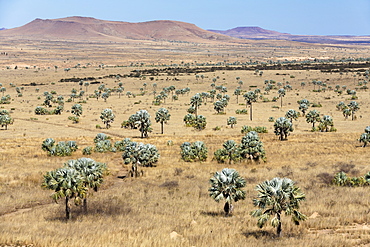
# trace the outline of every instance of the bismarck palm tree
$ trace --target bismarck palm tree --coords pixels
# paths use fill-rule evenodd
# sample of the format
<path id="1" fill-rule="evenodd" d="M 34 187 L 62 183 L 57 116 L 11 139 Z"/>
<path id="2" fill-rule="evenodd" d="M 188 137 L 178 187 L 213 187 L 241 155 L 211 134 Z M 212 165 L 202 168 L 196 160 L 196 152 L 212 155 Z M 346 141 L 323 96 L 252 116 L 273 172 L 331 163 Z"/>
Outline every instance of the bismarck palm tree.
<path id="1" fill-rule="evenodd" d="M 245 98 L 247 105 L 250 105 L 250 119 L 252 122 L 252 103 L 256 102 L 257 100 L 257 95 L 254 91 L 250 91 L 243 95 L 244 99 Z"/>
<path id="2" fill-rule="evenodd" d="M 286 178 L 273 178 L 272 180 L 263 182 L 257 185 L 256 189 L 258 192 L 257 198 L 253 199 L 253 205 L 259 208 L 251 212 L 251 215 L 258 218 L 257 225 L 261 228 L 273 217 L 270 222 L 272 226 L 277 228 L 277 235 L 280 237 L 282 229 L 282 222 L 281 217 L 283 213 L 292 217 L 293 222 L 299 226 L 299 222 L 308 219 L 305 215 L 298 211 L 300 206 L 301 201 L 305 200 L 305 195 L 299 187 L 295 186 L 293 180 Z"/>
<path id="3" fill-rule="evenodd" d="M 161 108 L 156 112 L 156 116 L 155 119 L 158 124 L 158 121 L 161 125 L 161 134 L 165 133 L 163 131 L 163 126 L 169 119 L 170 121 L 170 116 L 171 116 L 166 108 Z"/>
<path id="4" fill-rule="evenodd" d="M 282 140 L 286 140 L 289 134 L 289 132 L 292 132 L 293 130 L 292 123 L 288 119 L 284 117 L 281 117 L 277 119 L 274 124 L 274 133 L 279 136 L 279 139 Z"/>
<path id="5" fill-rule="evenodd" d="M 114 113 L 113 113 L 112 109 L 106 108 L 108 109 L 103 110 L 101 113 L 100 118 L 106 126 L 107 130 L 108 129 L 110 128 L 110 124 L 114 121 L 115 117 Z"/>
<path id="6" fill-rule="evenodd" d="M 225 168 L 220 172 L 216 172 L 213 177 L 210 178 L 210 182 L 211 186 L 209 189 L 209 193 L 212 198 L 217 202 L 222 201 L 220 200 L 225 200 L 224 211 L 227 217 L 232 213 L 233 207 L 232 203 L 241 200 L 245 199 L 246 192 L 241 188 L 245 187 L 246 183 L 245 179 L 241 177 L 238 172 L 234 169 Z"/>
<path id="7" fill-rule="evenodd" d="M 216 151 L 214 154 L 215 159 L 220 163 L 225 163 L 228 159 L 228 163 L 231 164 L 233 160 L 234 162 L 239 161 L 241 158 L 240 154 L 241 154 L 239 145 L 233 140 L 228 140 L 223 143 L 223 148 L 221 149 L 216 150 Z"/>
<path id="8" fill-rule="evenodd" d="M 360 108 L 357 102 L 355 101 L 351 101 L 348 105 L 348 109 L 350 110 L 352 118 L 353 121 L 354 119 L 355 112 L 359 110 Z"/>
<path id="9" fill-rule="evenodd" d="M 148 132 L 151 132 L 152 130 L 150 126 L 151 126 L 150 116 L 148 112 L 145 110 L 140 110 L 136 112 L 135 117 L 136 123 L 135 121 L 135 126 L 140 130 L 141 134 L 141 138 L 148 137 Z"/>
<path id="10" fill-rule="evenodd" d="M 196 94 L 192 97 L 191 96 L 190 102 L 191 106 L 195 108 L 195 115 L 197 118 L 198 110 L 199 107 L 202 103 L 202 99 L 201 94 L 198 93 Z"/>
<path id="11" fill-rule="evenodd" d="M 61 198 L 65 198 L 65 203 L 66 219 L 71 219 L 71 204 L 70 200 L 74 199 L 75 204 L 79 205 L 84 198 L 86 197 L 87 189 L 84 185 L 83 181 L 84 181 L 83 177 L 77 170 L 70 168 L 60 168 L 50 172 L 48 172 L 44 176 L 44 181 L 42 184 L 42 188 L 54 190 L 52 197 L 56 202 Z"/>
<path id="12" fill-rule="evenodd" d="M 297 120 L 300 114 L 298 114 L 300 113 L 294 110 L 295 109 L 291 109 L 287 111 L 285 117 L 286 118 L 290 120 L 292 123 L 294 118 L 295 121 L 296 120 Z"/>
<path id="13" fill-rule="evenodd" d="M 107 167 L 105 163 L 103 163 L 97 162 L 92 159 L 88 158 L 79 158 L 81 159 L 74 160 L 70 160 L 66 163 L 63 165 L 67 168 L 71 168 L 77 170 L 81 175 L 83 179 L 84 186 L 93 189 L 96 193 L 103 182 L 103 176 L 107 174 Z M 83 207 L 85 212 L 87 212 L 87 199 L 86 195 L 83 201 Z"/>
<path id="14" fill-rule="evenodd" d="M 282 100 L 286 93 L 285 89 L 282 88 L 278 90 L 278 93 L 281 100 L 281 109 L 282 107 Z"/>
<path id="15" fill-rule="evenodd" d="M 320 122 L 321 118 L 320 120 L 320 113 L 318 111 L 314 110 L 310 111 L 306 116 L 306 121 L 307 123 L 311 123 L 313 124 L 312 128 L 314 131 L 315 127 L 315 124 L 316 122 Z"/>

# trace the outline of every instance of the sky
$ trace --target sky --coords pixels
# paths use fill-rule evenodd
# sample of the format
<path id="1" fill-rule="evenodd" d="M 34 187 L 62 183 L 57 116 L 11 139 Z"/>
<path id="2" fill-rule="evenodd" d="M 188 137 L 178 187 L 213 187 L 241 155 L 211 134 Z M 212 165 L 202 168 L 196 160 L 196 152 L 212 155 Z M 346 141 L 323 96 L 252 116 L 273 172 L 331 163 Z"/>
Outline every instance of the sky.
<path id="1" fill-rule="evenodd" d="M 24 25 L 37 18 L 46 19 L 53 19 L 74 16 L 83 16 L 106 20 L 132 22 L 141 22 L 157 20 L 173 20 L 191 23 L 203 29 L 225 30 L 237 27 L 256 26 L 266 29 L 285 33 L 305 35 L 370 35 L 370 0 L 184 0 L 180 1 L 176 0 L 66 0 L 0 0 L 0 28 L 12 28 Z"/>

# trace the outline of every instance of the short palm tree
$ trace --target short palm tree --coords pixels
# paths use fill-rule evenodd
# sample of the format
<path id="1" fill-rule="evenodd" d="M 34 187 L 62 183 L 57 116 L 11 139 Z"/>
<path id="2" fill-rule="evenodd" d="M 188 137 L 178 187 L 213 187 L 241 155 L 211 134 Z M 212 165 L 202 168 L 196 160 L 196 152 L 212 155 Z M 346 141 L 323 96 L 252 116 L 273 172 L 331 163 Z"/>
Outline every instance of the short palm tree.
<path id="1" fill-rule="evenodd" d="M 293 130 L 292 123 L 288 119 L 284 117 L 281 117 L 277 119 L 274 124 L 274 133 L 279 136 L 279 139 L 282 140 L 286 140 L 289 134 L 289 132 L 292 132 Z"/>
<path id="2" fill-rule="evenodd" d="M 213 177 L 210 178 L 211 187 L 209 189 L 209 195 L 217 202 L 224 200 L 226 201 L 224 207 L 225 214 L 228 216 L 232 213 L 233 207 L 232 203 L 241 200 L 245 199 L 246 192 L 241 188 L 245 187 L 246 183 L 245 179 L 241 177 L 238 172 L 234 169 L 225 168 L 220 172 L 216 172 Z"/>
<path id="3" fill-rule="evenodd" d="M 312 130 L 316 129 L 315 128 L 315 124 L 316 122 L 320 122 L 321 118 L 320 120 L 320 112 L 316 111 L 317 110 L 313 110 L 309 112 L 306 116 L 306 122 L 308 123 L 312 123 L 313 127 L 312 125 Z"/>
<path id="4" fill-rule="evenodd" d="M 70 200 L 73 199 L 76 205 L 80 204 L 82 200 L 86 197 L 87 189 L 83 182 L 84 180 L 82 175 L 76 170 L 72 168 L 67 168 L 63 167 L 65 168 L 60 168 L 53 171 L 47 172 L 44 176 L 44 181 L 42 184 L 42 188 L 54 190 L 52 197 L 56 202 L 61 198 L 65 198 L 65 204 L 66 218 L 71 220 L 71 205 Z"/>
<path id="5" fill-rule="evenodd" d="M 114 113 L 113 113 L 112 109 L 106 108 L 108 109 L 104 109 L 101 113 L 100 118 L 106 126 L 107 129 L 110 128 L 110 124 L 114 121 L 115 117 Z"/>
<path id="6" fill-rule="evenodd" d="M 305 215 L 298 211 L 301 201 L 305 200 L 305 195 L 300 188 L 296 186 L 292 180 L 287 178 L 273 178 L 272 180 L 268 180 L 261 183 L 256 186 L 258 193 L 257 198 L 253 199 L 253 205 L 259 208 L 251 212 L 251 216 L 258 217 L 257 225 L 261 228 L 269 221 L 270 217 L 274 217 L 270 220 L 272 226 L 277 228 L 277 235 L 280 237 L 282 229 L 282 225 L 281 216 L 283 212 L 287 215 L 291 215 L 293 222 L 299 226 L 299 222 L 308 219 Z"/>
<path id="7" fill-rule="evenodd" d="M 77 170 L 81 175 L 83 179 L 84 186 L 93 189 L 96 193 L 103 182 L 103 176 L 107 174 L 107 167 L 105 163 L 103 163 L 97 162 L 92 159 L 88 158 L 79 158 L 81 159 L 74 160 L 70 160 L 66 163 L 63 165 L 67 168 L 69 168 Z M 86 195 L 83 201 L 83 207 L 85 212 L 87 212 L 87 199 Z"/>

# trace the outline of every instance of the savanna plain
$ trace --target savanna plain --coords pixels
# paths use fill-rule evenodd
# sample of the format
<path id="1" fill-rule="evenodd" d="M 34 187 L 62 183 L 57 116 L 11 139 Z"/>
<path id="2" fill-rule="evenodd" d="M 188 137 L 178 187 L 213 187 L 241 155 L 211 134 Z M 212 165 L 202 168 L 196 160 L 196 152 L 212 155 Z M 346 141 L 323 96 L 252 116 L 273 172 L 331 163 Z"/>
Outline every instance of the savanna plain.
<path id="1" fill-rule="evenodd" d="M 361 176 L 370 171 L 369 161 L 370 155 L 369 147 L 363 148 L 358 139 L 369 124 L 370 91 L 359 89 L 358 83 L 367 79 L 362 75 L 370 67 L 344 68 L 343 72 L 325 72 L 318 69 L 296 69 L 264 70 L 262 75 L 251 69 L 242 69 L 237 65 L 226 65 L 226 63 L 275 60 L 290 61 L 306 57 L 327 58 L 370 57 L 369 47 L 356 46 L 332 46 L 253 43 L 249 45 L 158 43 L 92 43 L 8 40 L 1 43 L 0 82 L 11 98 L 10 104 L 0 105 L 2 109 L 8 110 L 14 120 L 14 124 L 0 130 L 0 246 L 277 246 L 370 246 L 370 208 L 369 187 L 340 187 L 332 185 L 331 181 L 337 172 L 344 171 L 350 176 Z M 69 160 L 83 157 L 82 148 L 94 145 L 94 137 L 99 133 L 106 133 L 113 142 L 125 139 L 156 145 L 161 157 L 154 167 L 142 167 L 145 176 L 133 178 L 127 176 L 131 165 L 125 165 L 120 152 L 93 153 L 87 156 L 97 161 L 106 163 L 110 171 L 100 189 L 89 197 L 88 212 L 84 213 L 81 206 L 72 206 L 72 220 L 65 220 L 63 199 L 57 205 L 50 197 L 52 191 L 41 189 L 44 174 L 61 166 Z M 274 228 L 268 225 L 261 229 L 257 225 L 257 219 L 249 215 L 255 208 L 251 200 L 257 196 L 255 185 L 275 177 L 287 177 L 295 181 L 306 195 L 299 210 L 309 218 L 297 226 L 286 216 L 282 216 L 283 228 L 281 237 L 277 237 Z M 244 135 L 240 132 L 243 125 L 267 127 L 268 133 L 258 134 L 266 151 L 267 162 L 245 161 L 222 165 L 212 158 L 214 153 L 227 139 L 239 142 Z M 208 194 L 210 176 L 226 167 L 236 169 L 246 181 L 246 199 L 235 203 L 232 216 L 224 217 L 222 202 L 216 203 Z M 306 99 L 322 107 L 309 107 L 333 118 L 336 132 L 311 132 L 312 125 L 302 116 L 293 122 L 294 130 L 285 141 L 280 141 L 269 119 L 282 117 L 290 108 L 299 111 L 297 100 Z M 206 128 L 200 131 L 184 125 L 183 119 L 189 107 L 190 97 L 198 93 L 210 91 L 212 83 L 226 87 L 230 100 L 224 114 L 217 114 L 210 99 L 199 107 L 198 113 L 207 118 Z M 140 109 L 147 110 L 151 116 L 153 130 L 147 138 L 140 138 L 140 130 L 121 128 L 121 123 Z M 63 157 L 49 156 L 40 147 L 46 138 L 62 141 L 75 140 L 80 148 L 71 156 Z M 186 162 L 180 159 L 180 146 L 182 142 L 204 141 L 208 149 L 208 159 L 203 162 Z M 35 115 L 35 108 L 43 104 L 45 91 L 54 91 L 65 98 L 64 110 L 61 115 Z M 351 97 L 344 89 L 342 95 L 334 91 L 336 84 L 355 91 L 359 107 L 355 120 L 347 119 L 335 107 L 340 102 L 350 103 Z M 153 84 L 157 84 L 157 94 L 165 87 L 173 86 L 177 89 L 190 88 L 190 92 L 172 100 L 172 95 L 159 105 L 154 104 Z M 259 88 L 263 97 L 269 100 L 258 99 L 253 105 L 253 121 L 249 117 L 249 108 L 240 94 L 238 101 L 233 92 L 239 86 L 243 93 Z M 272 80 L 292 87 L 281 100 L 272 101 L 273 97 L 278 97 L 277 88 L 265 93 L 265 80 Z M 213 66 L 219 69 L 194 73 L 181 70 L 172 73 L 162 72 L 155 74 L 140 72 L 146 69 L 185 68 L 208 68 Z M 116 89 L 121 81 L 124 93 L 112 92 L 106 100 L 89 97 L 102 83 L 107 88 Z M 155 113 L 161 107 L 167 108 L 171 116 L 161 135 L 160 124 L 154 121 Z M 98 116 L 106 108 L 112 109 L 117 118 L 107 130 Z M 81 101 L 83 113 L 78 124 L 69 120 L 71 106 Z M 61 79 L 94 77 L 87 87 Z M 83 97 L 67 102 L 73 88 L 86 91 Z M 314 80 L 327 83 L 327 90 L 317 92 L 318 86 L 313 84 Z M 227 120 L 231 116 L 238 118 L 234 129 L 227 125 Z M 236 114 L 235 110 L 247 108 L 248 114 Z M 21 98 L 16 91 L 16 87 L 23 87 Z M 139 72 L 140 77 L 124 76 Z M 340 62 L 331 64 L 339 67 Z"/>

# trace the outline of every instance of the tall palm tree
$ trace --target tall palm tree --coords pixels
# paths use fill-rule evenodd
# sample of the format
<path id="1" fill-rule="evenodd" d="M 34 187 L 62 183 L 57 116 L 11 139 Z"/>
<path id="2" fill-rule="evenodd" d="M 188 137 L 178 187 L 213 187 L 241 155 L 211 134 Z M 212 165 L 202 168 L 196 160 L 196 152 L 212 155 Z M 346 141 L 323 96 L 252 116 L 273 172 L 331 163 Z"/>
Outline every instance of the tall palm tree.
<path id="1" fill-rule="evenodd" d="M 80 204 L 82 199 L 86 198 L 87 189 L 83 183 L 84 179 L 78 171 L 72 168 L 60 168 L 53 171 L 47 172 L 44 176 L 44 181 L 42 184 L 42 188 L 54 190 L 52 197 L 56 202 L 61 198 L 65 198 L 65 205 L 66 219 L 71 219 L 71 204 L 70 200 L 73 199 L 76 205 Z"/>
<path id="2" fill-rule="evenodd" d="M 281 100 L 281 109 L 282 107 L 282 100 L 286 93 L 285 89 L 283 88 L 282 88 L 278 90 L 278 93 Z"/>
<path id="3" fill-rule="evenodd" d="M 301 201 L 305 200 L 305 195 L 300 188 L 296 186 L 292 180 L 288 178 L 276 178 L 278 177 L 265 181 L 255 186 L 258 193 L 257 198 L 253 199 L 253 203 L 258 209 L 252 211 L 251 215 L 258 218 L 257 225 L 261 228 L 269 221 L 270 217 L 274 218 L 270 221 L 272 226 L 277 228 L 277 235 L 280 237 L 282 229 L 282 225 L 281 216 L 283 212 L 287 215 L 291 215 L 293 222 L 299 226 L 299 222 L 308 219 L 305 215 L 298 211 L 300 206 Z"/>
<path id="4" fill-rule="evenodd" d="M 244 99 L 245 98 L 247 105 L 250 105 L 250 119 L 252 122 L 252 103 L 256 102 L 257 100 L 257 95 L 254 91 L 250 91 L 243 95 Z"/>
<path id="5" fill-rule="evenodd" d="M 197 118 L 198 109 L 199 107 L 202 103 L 202 99 L 201 94 L 198 93 L 196 94 L 192 97 L 191 96 L 190 102 L 191 106 L 195 108 L 195 115 Z"/>
<path id="6" fill-rule="evenodd" d="M 220 172 L 216 172 L 213 177 L 210 178 L 210 182 L 211 186 L 209 189 L 209 195 L 217 202 L 224 200 L 226 201 L 224 207 L 225 214 L 228 216 L 232 213 L 233 207 L 232 203 L 241 200 L 245 199 L 246 192 L 241 188 L 245 187 L 246 183 L 245 179 L 241 177 L 238 172 L 234 169 L 225 168 Z"/>
<path id="7" fill-rule="evenodd" d="M 161 108 L 156 112 L 156 116 L 155 119 L 158 124 L 158 121 L 161 125 L 161 134 L 163 134 L 163 126 L 165 122 L 166 124 L 169 119 L 170 121 L 170 116 L 171 116 L 166 108 Z"/>

